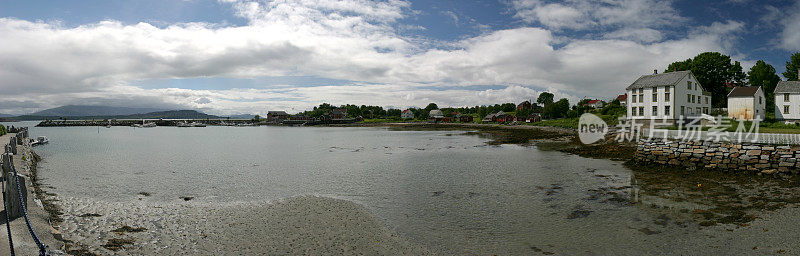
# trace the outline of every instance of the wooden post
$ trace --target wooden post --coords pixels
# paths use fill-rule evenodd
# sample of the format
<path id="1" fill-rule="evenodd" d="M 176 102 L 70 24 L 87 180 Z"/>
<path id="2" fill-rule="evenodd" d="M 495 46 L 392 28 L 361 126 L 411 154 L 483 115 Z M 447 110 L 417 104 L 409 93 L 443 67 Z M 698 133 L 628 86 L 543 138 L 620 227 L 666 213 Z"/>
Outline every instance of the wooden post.
<path id="1" fill-rule="evenodd" d="M 19 194 L 22 193 L 23 200 L 27 200 L 26 186 L 24 177 L 19 176 L 17 180 L 14 178 L 14 174 L 10 167 L 13 165 L 13 156 L 8 154 L 2 154 L 2 166 L 3 182 L 5 182 L 5 191 L 3 191 L 7 206 L 8 213 L 11 220 L 23 216 L 24 213 L 22 208 L 22 204 L 19 199 Z M 17 186 L 16 181 L 20 182 L 19 187 Z"/>
<path id="2" fill-rule="evenodd" d="M 10 149 L 11 149 L 10 153 L 16 155 L 17 153 L 17 148 L 16 137 L 11 137 L 8 145 L 10 145 Z"/>

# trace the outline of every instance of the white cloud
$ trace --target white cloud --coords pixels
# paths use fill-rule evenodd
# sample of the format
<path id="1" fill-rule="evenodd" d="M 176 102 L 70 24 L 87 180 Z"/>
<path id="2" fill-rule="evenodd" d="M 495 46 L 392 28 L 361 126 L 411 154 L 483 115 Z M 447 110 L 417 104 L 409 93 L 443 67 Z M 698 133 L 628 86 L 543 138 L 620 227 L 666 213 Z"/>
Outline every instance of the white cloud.
<path id="1" fill-rule="evenodd" d="M 607 39 L 622 39 L 648 43 L 662 40 L 663 37 L 661 32 L 653 29 L 643 28 L 634 28 L 630 29 L 626 28 L 627 29 L 622 29 L 609 33 L 604 34 L 603 37 Z"/>
<path id="2" fill-rule="evenodd" d="M 800 51 L 800 2 L 798 2 L 785 10 L 779 10 L 776 8 L 768 6 L 766 15 L 762 19 L 762 20 L 771 24 L 776 21 L 782 29 L 778 36 L 777 44 L 780 48 L 791 51 Z"/>
<path id="3" fill-rule="evenodd" d="M 161 29 L 146 23 L 126 25 L 112 20 L 70 28 L 55 24 L 0 17 L 0 78 L 1 103 L 16 107 L 0 107 L 0 112 L 17 113 L 69 104 L 93 104 L 202 109 L 214 114 L 241 113 L 263 113 L 267 110 L 282 109 L 300 111 L 322 102 L 366 104 L 388 106 L 423 106 L 429 102 L 437 102 L 441 106 L 467 106 L 519 101 L 534 98 L 544 88 L 574 101 L 585 95 L 594 98 L 609 98 L 615 96 L 636 77 L 705 51 L 720 51 L 731 55 L 730 39 L 743 25 L 732 21 L 715 24 L 692 32 L 686 38 L 664 41 L 658 31 L 646 28 L 622 29 L 604 39 L 563 39 L 544 28 L 524 27 L 489 32 L 475 37 L 450 42 L 447 49 L 427 48 L 428 42 L 400 36 L 393 27 L 409 11 L 410 5 L 403 1 L 376 2 L 359 0 L 340 1 L 279 0 L 265 3 L 231 1 L 236 12 L 250 21 L 245 26 L 233 27 L 202 23 L 175 24 Z M 356 81 L 351 85 L 306 87 L 277 86 L 258 89 L 148 89 L 132 86 L 134 82 L 143 80 L 215 77 L 251 78 L 266 76 L 308 76 Z M 606 10 L 598 7 L 589 20 L 578 22 L 587 26 L 598 24 L 627 24 L 623 17 L 664 14 L 664 10 L 651 13 L 636 9 L 630 13 L 613 6 L 630 6 L 629 1 L 610 1 Z M 463 86 L 506 85 L 505 89 L 475 91 Z M 568 9 L 547 19 L 555 24 L 571 13 Z M 519 6 L 540 6 L 539 1 L 519 2 Z M 569 8 L 585 11 L 580 3 L 569 2 Z M 649 17 L 651 23 L 671 17 Z M 28 99 L 24 103 L 10 99 Z"/>
<path id="4" fill-rule="evenodd" d="M 548 3 L 538 0 L 515 0 L 511 2 L 511 6 L 516 12 L 515 17 L 519 18 L 528 23 L 538 22 L 552 29 L 568 28 L 573 29 L 586 29 L 599 26 L 618 27 L 654 27 L 675 26 L 685 21 L 672 6 L 672 1 L 638 0 L 569 0 L 562 3 Z"/>

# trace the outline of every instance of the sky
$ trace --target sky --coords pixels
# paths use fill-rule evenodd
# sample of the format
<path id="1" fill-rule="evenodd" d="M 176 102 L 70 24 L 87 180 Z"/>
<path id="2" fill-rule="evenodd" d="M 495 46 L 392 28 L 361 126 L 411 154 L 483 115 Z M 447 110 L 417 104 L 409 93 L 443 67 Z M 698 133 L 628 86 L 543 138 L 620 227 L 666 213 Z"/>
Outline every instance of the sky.
<path id="1" fill-rule="evenodd" d="M 429 102 L 455 107 L 535 100 L 540 92 L 548 91 L 573 103 L 585 98 L 608 100 L 624 92 L 624 88 L 642 75 L 664 70 L 671 62 L 688 59 L 702 52 L 716 51 L 730 56 L 747 70 L 757 61 L 762 59 L 782 73 L 789 55 L 800 50 L 800 2 L 775 0 L 664 1 L 646 0 L 499 0 L 495 1 L 439 0 L 433 1 L 299 0 L 252 1 L 248 0 L 26 1 L 0 1 L 0 114 L 23 114 L 64 105 L 98 105 L 176 109 L 196 109 L 211 114 L 264 114 L 269 110 L 303 111 L 325 102 L 332 104 L 378 105 L 389 108 L 425 107 Z"/>

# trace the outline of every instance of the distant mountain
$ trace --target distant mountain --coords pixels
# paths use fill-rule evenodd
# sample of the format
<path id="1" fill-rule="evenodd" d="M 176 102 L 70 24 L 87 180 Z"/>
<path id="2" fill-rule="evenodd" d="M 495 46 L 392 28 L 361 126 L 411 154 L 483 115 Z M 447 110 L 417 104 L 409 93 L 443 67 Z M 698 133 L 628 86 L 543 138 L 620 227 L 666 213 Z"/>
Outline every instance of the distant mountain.
<path id="1" fill-rule="evenodd" d="M 115 119 L 205 119 L 207 118 L 212 119 L 216 119 L 220 118 L 220 117 L 203 113 L 198 111 L 192 110 L 173 110 L 167 111 L 154 112 L 142 114 L 135 114 L 131 115 L 119 116 L 115 117 Z"/>
<path id="2" fill-rule="evenodd" d="M 220 117 L 203 113 L 193 110 L 172 110 L 170 111 L 162 111 L 139 114 L 121 115 L 107 115 L 85 116 L 40 116 L 26 115 L 11 117 L 7 120 L 47 120 L 45 119 L 55 120 L 63 118 L 70 120 L 92 120 L 115 119 L 219 119 Z"/>
<path id="3" fill-rule="evenodd" d="M 97 106 L 71 105 L 63 106 L 40 111 L 27 115 L 28 116 L 42 116 L 71 117 L 105 116 L 116 116 L 149 113 L 161 111 L 165 111 L 164 109 L 148 108 L 137 108 L 119 107 Z"/>
<path id="4" fill-rule="evenodd" d="M 230 115 L 230 118 L 233 119 L 252 119 L 256 116 L 255 115 L 249 114 L 240 114 L 236 115 Z"/>
<path id="5" fill-rule="evenodd" d="M 0 118 L 8 117 L 12 117 L 16 115 L 4 114 L 0 113 Z"/>

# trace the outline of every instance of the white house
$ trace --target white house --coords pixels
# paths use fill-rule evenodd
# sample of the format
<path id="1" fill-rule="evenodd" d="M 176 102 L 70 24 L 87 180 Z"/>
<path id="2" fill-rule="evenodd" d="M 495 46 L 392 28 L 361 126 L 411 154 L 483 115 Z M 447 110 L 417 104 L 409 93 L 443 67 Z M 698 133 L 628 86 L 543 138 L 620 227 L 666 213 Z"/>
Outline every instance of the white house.
<path id="1" fill-rule="evenodd" d="M 628 98 L 627 115 L 630 120 L 644 122 L 651 119 L 664 120 L 671 123 L 683 117 L 692 117 L 710 113 L 711 103 L 711 94 L 703 89 L 691 71 L 678 71 L 659 74 L 655 70 L 653 75 L 643 75 L 626 88 Z"/>
<path id="2" fill-rule="evenodd" d="M 764 120 L 766 109 L 766 101 L 762 87 L 736 87 L 731 90 L 727 96 L 728 100 L 728 116 L 731 118 L 741 120 L 754 120 L 752 119 Z"/>
<path id="3" fill-rule="evenodd" d="M 599 100 L 591 100 L 585 104 L 583 105 L 586 106 L 597 109 L 597 108 L 601 108 L 604 106 L 604 102 L 603 102 Z"/>
<path id="4" fill-rule="evenodd" d="M 429 112 L 428 121 L 431 122 L 440 122 L 444 120 L 444 115 L 442 111 L 438 109 L 434 109 Z"/>
<path id="5" fill-rule="evenodd" d="M 775 117 L 777 120 L 796 121 L 800 121 L 800 81 L 780 81 L 774 90 L 775 100 Z"/>
<path id="6" fill-rule="evenodd" d="M 410 110 L 412 109 L 406 109 L 401 112 L 401 118 L 404 119 L 413 119 L 415 117 L 413 111 Z"/>

